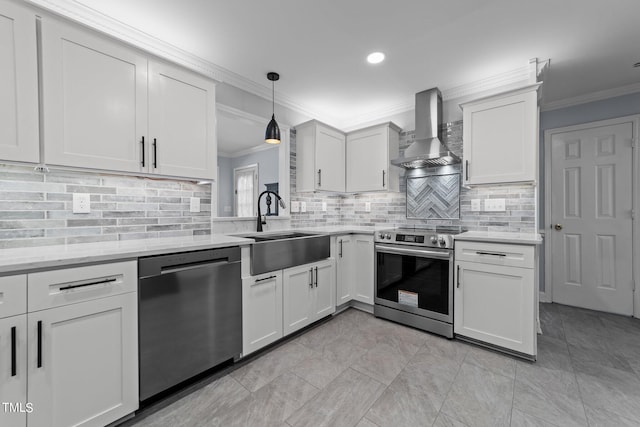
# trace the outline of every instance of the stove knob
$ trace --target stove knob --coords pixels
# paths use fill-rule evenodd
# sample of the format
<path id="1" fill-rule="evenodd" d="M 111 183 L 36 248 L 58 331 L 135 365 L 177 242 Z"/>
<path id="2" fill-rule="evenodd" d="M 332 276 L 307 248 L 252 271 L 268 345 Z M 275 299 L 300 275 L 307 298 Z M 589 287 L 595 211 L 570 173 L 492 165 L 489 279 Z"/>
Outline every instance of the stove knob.
<path id="1" fill-rule="evenodd" d="M 390 240 L 391 239 L 391 235 L 390 233 L 386 233 L 386 239 Z"/>
<path id="2" fill-rule="evenodd" d="M 446 242 L 445 238 L 442 236 L 440 236 L 438 240 L 438 241 L 440 245 L 441 246 L 445 246 Z"/>
<path id="3" fill-rule="evenodd" d="M 384 239 L 385 235 L 385 233 L 380 232 L 379 234 L 379 238 L 382 239 Z"/>
<path id="4" fill-rule="evenodd" d="M 432 244 L 436 244 L 438 241 L 437 237 L 435 236 L 431 236 L 431 238 L 430 239 Z"/>

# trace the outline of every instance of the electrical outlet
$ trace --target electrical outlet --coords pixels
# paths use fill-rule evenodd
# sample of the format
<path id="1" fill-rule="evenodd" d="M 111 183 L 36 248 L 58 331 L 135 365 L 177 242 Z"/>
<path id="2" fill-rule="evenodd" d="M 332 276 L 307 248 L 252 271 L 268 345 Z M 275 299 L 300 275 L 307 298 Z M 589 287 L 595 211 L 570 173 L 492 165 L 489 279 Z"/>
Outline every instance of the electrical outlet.
<path id="1" fill-rule="evenodd" d="M 365 211 L 367 212 L 371 212 L 371 202 L 365 202 Z"/>
<path id="2" fill-rule="evenodd" d="M 485 202 L 485 211 L 494 212 L 502 212 L 506 210 L 505 199 L 486 199 Z"/>
<path id="3" fill-rule="evenodd" d="M 306 202 L 302 201 L 301 203 L 300 201 L 300 212 L 305 213 L 303 212 L 307 212 L 307 207 Z"/>
<path id="4" fill-rule="evenodd" d="M 296 213 L 300 211 L 300 202 L 296 201 L 292 201 L 291 203 L 290 210 L 292 213 Z"/>
<path id="5" fill-rule="evenodd" d="M 472 199 L 471 202 L 471 211 L 481 211 L 481 200 L 479 199 Z"/>
<path id="6" fill-rule="evenodd" d="M 322 202 L 322 211 L 325 212 L 327 211 L 327 204 L 326 202 Z"/>
<path id="7" fill-rule="evenodd" d="M 73 193 L 73 205 L 72 209 L 73 213 L 90 213 L 90 194 L 84 193 Z"/>
<path id="8" fill-rule="evenodd" d="M 190 200 L 190 212 L 192 212 L 196 213 L 200 212 L 200 198 L 198 197 L 191 197 Z"/>

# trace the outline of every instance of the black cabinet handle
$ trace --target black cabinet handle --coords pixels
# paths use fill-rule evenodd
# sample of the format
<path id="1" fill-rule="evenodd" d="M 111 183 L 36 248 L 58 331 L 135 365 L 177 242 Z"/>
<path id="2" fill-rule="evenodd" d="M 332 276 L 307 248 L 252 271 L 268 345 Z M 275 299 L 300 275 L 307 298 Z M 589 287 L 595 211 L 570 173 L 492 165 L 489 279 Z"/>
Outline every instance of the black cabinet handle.
<path id="1" fill-rule="evenodd" d="M 467 159 L 465 162 L 465 171 L 466 181 L 470 180 L 469 179 L 469 162 Z"/>
<path id="2" fill-rule="evenodd" d="M 343 242 L 341 239 L 339 242 L 340 246 L 339 257 L 342 258 L 343 256 Z"/>
<path id="3" fill-rule="evenodd" d="M 385 187 L 385 176 L 386 172 L 384 169 L 382 172 L 382 187 Z"/>
<path id="4" fill-rule="evenodd" d="M 257 283 L 268 280 L 272 279 L 276 277 L 275 275 L 271 275 L 273 276 L 264 277 L 266 278 L 257 279 L 256 278 L 255 283 Z"/>
<path id="5" fill-rule="evenodd" d="M 145 138 L 146 137 L 142 136 L 141 144 L 142 148 L 142 158 L 141 163 L 142 167 L 145 167 Z"/>
<path id="6" fill-rule="evenodd" d="M 154 169 L 157 168 L 157 140 L 155 137 L 153 140 L 153 167 Z"/>
<path id="7" fill-rule="evenodd" d="M 309 278 L 310 276 L 310 282 L 309 284 L 310 288 L 313 288 L 313 269 L 312 267 L 309 271 L 310 275 Z"/>
<path id="8" fill-rule="evenodd" d="M 505 257 L 508 255 L 504 253 L 487 252 L 481 251 L 476 251 L 476 254 L 479 255 L 485 255 L 492 256 Z"/>
<path id="9" fill-rule="evenodd" d="M 458 265 L 457 268 L 457 286 L 455 287 L 459 288 L 460 286 L 460 265 Z"/>
<path id="10" fill-rule="evenodd" d="M 321 187 L 321 169 L 319 169 L 318 172 L 318 187 Z"/>
<path id="11" fill-rule="evenodd" d="M 61 287 L 58 289 L 61 291 L 78 288 L 96 285 L 110 283 L 115 282 L 118 280 L 115 278 L 109 278 L 111 279 L 106 279 L 104 280 L 87 283 L 84 284 L 72 285 Z"/>
<path id="12" fill-rule="evenodd" d="M 16 359 L 16 328 L 15 326 L 11 328 L 11 377 L 16 376 L 17 372 Z"/>
<path id="13" fill-rule="evenodd" d="M 318 267 L 315 267 L 315 286 L 317 289 L 318 285 Z"/>
<path id="14" fill-rule="evenodd" d="M 42 321 L 38 321 L 37 324 L 37 368 L 41 368 L 42 366 Z"/>

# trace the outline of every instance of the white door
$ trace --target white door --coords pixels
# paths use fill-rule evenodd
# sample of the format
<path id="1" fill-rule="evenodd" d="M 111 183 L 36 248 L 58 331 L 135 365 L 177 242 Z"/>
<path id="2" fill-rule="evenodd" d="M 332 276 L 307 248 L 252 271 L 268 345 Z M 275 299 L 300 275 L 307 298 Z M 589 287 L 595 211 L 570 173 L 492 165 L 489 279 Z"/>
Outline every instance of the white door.
<path id="1" fill-rule="evenodd" d="M 215 85 L 212 81 L 172 65 L 149 61 L 149 136 L 151 140 L 151 172 L 167 175 L 196 178 L 216 179 L 217 163 L 215 93 Z"/>
<path id="2" fill-rule="evenodd" d="M 632 268 L 633 264 L 632 211 L 633 153 L 631 141 L 634 136 L 633 121 L 629 121 L 612 124 L 593 124 L 568 131 L 551 132 L 551 226 L 553 302 L 626 315 L 633 315 L 633 295 Z"/>
<path id="3" fill-rule="evenodd" d="M 29 427 L 104 426 L 135 411 L 138 407 L 137 293 L 128 293 L 120 295 L 34 312 L 28 314 L 28 354 L 29 363 L 28 388 L 29 400 L 33 403 L 34 411 L 27 416 Z"/>
<path id="4" fill-rule="evenodd" d="M 353 299 L 353 291 L 356 274 L 356 269 L 353 239 L 351 235 L 337 236 L 336 267 L 336 304 L 341 305 L 348 302 Z"/>
<path id="5" fill-rule="evenodd" d="M 316 128 L 315 157 L 315 165 L 317 177 L 317 182 L 316 189 L 321 190 L 341 192 L 345 192 L 345 135 L 339 132 L 319 125 Z"/>
<path id="6" fill-rule="evenodd" d="M 0 159 L 14 161 L 39 162 L 38 122 L 38 95 L 36 33 L 36 23 L 35 14 L 20 5 L 2 0 L 0 4 Z"/>
<path id="7" fill-rule="evenodd" d="M 354 237 L 355 245 L 355 257 L 354 261 L 356 270 L 356 279 L 354 289 L 354 299 L 367 304 L 374 305 L 374 258 L 373 237 L 365 235 L 358 235 Z"/>
<path id="8" fill-rule="evenodd" d="M 314 316 L 312 321 L 315 321 L 327 316 L 335 312 L 335 277 L 334 260 L 332 259 L 317 263 L 314 267 L 314 284 L 315 288 L 314 305 Z"/>
<path id="9" fill-rule="evenodd" d="M 234 169 L 234 189 L 235 211 L 235 216 L 240 217 L 246 217 L 257 216 L 258 181 L 258 164 Z"/>
<path id="10" fill-rule="evenodd" d="M 27 316 L 24 314 L 0 319 L 0 397 L 1 401 L 15 406 L 0 407 L 0 426 L 7 427 L 25 427 L 27 418 L 26 414 L 27 394 Z"/>
<path id="11" fill-rule="evenodd" d="M 284 333 L 285 336 L 313 322 L 314 276 L 314 269 L 309 265 L 304 265 L 283 270 L 283 299 Z"/>
<path id="12" fill-rule="evenodd" d="M 347 192 L 364 191 L 373 191 L 386 190 L 389 182 L 388 167 L 388 127 L 385 126 L 352 133 L 347 136 Z"/>
<path id="13" fill-rule="evenodd" d="M 45 161 L 50 164 L 132 172 L 144 171 L 142 154 L 143 150 L 149 151 L 148 140 L 144 148 L 142 143 L 147 131 L 147 59 L 135 50 L 78 27 L 49 18 L 42 20 L 43 111 L 44 119 Z"/>
<path id="14" fill-rule="evenodd" d="M 282 272 L 278 271 L 243 279 L 243 357 L 283 337 L 283 318 L 282 305 L 283 301 L 282 288 Z"/>

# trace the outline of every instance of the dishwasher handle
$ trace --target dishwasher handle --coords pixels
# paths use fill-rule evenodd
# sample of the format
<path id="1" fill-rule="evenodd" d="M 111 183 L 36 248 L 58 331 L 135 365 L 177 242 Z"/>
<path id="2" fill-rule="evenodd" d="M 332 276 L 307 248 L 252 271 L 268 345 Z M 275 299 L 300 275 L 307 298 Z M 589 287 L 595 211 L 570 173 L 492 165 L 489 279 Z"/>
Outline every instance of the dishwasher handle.
<path id="1" fill-rule="evenodd" d="M 240 262 L 240 247 L 231 247 L 229 248 L 211 249 L 198 251 L 177 253 L 166 255 L 143 257 L 139 258 L 138 268 L 139 268 L 138 274 L 139 278 L 151 277 L 171 273 L 199 268 L 213 264 L 231 263 Z"/>

